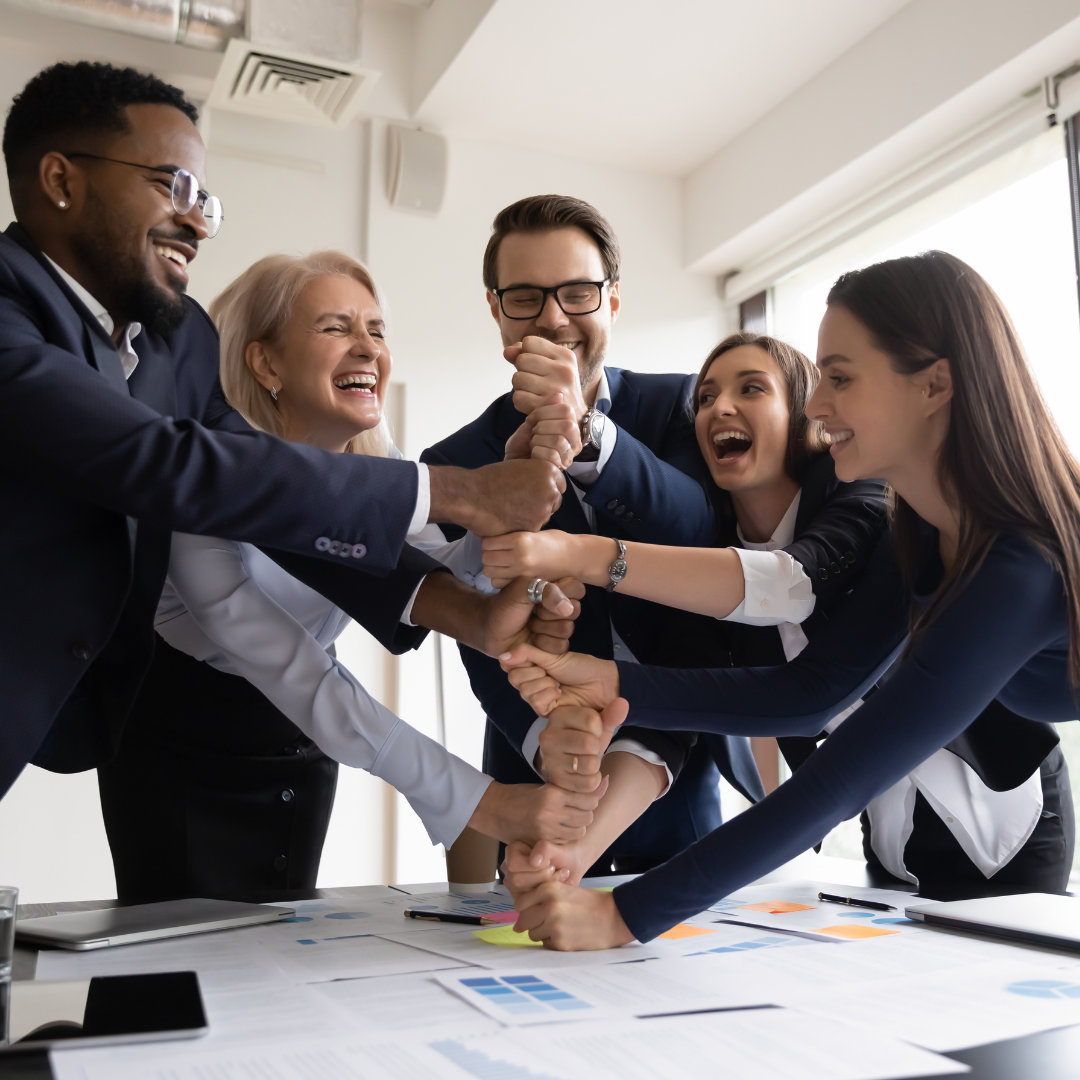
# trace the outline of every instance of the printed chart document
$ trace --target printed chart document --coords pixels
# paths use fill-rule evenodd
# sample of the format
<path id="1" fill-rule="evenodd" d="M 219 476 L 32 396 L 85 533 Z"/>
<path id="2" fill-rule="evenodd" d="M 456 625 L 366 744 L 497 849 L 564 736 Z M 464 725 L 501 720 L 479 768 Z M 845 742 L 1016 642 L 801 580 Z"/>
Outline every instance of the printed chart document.
<path id="1" fill-rule="evenodd" d="M 55 1080 L 251 1080 L 309 1080 L 313 1077 L 366 1080 L 475 1080 L 493 1076 L 514 1080 L 656 1080 L 656 1076 L 676 1076 L 690 1080 L 714 1080 L 719 1075 L 753 1077 L 757 1080 L 889 1080 L 911 1077 L 963 1074 L 968 1067 L 897 1040 L 791 1010 L 773 1008 L 638 1021 L 597 1021 L 527 1028 L 499 1028 L 483 1033 L 435 1028 L 418 1037 L 398 1034 L 373 1038 L 281 1043 L 200 1053 L 180 1052 L 157 1064 L 122 1055 L 68 1063 L 53 1055 Z"/>

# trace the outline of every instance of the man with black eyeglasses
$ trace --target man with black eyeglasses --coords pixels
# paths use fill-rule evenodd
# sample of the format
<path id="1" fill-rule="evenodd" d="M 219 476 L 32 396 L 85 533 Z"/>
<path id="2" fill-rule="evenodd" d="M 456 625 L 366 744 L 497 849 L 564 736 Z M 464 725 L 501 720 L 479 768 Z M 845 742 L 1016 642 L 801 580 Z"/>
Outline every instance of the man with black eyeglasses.
<path id="1" fill-rule="evenodd" d="M 713 512 L 703 485 L 708 476 L 695 440 L 690 406 L 695 376 L 677 374 L 640 374 L 605 365 L 612 328 L 620 309 L 620 252 L 612 226 L 588 203 L 570 196 L 548 195 L 521 199 L 496 215 L 484 258 L 483 275 L 490 311 L 500 330 L 505 358 L 513 364 L 512 391 L 496 400 L 479 418 L 423 453 L 422 462 L 473 467 L 529 453 L 532 435 L 551 433 L 551 450 L 566 455 L 566 442 L 555 433 L 559 424 L 529 426 L 530 414 L 568 411 L 580 433 L 581 449 L 567 471 L 573 484 L 549 526 L 573 533 L 591 532 L 618 538 L 702 547 L 714 541 Z M 658 792 L 668 789 L 671 765 L 678 775 L 665 797 L 653 803 L 595 864 L 592 873 L 635 873 L 660 863 L 720 823 L 717 763 L 703 745 L 687 748 L 689 740 L 623 728 L 610 746 L 603 770 L 618 768 L 618 754 L 628 752 L 650 763 Z M 464 646 L 461 653 L 474 690 L 488 717 L 483 768 L 503 781 L 536 781 L 538 768 L 551 777 L 540 752 L 540 734 L 546 724 L 522 703 L 496 662 Z M 571 649 L 609 658 L 648 660 L 657 606 L 615 592 L 589 588 L 571 640 Z M 728 754 L 718 753 L 725 776 L 750 799 L 762 796 L 761 786 L 746 740 L 732 739 Z M 619 576 L 618 547 L 612 542 L 612 582 Z"/>
<path id="2" fill-rule="evenodd" d="M 176 88 L 131 69 L 79 62 L 55 65 L 38 74 L 13 101 L 4 129 L 3 149 L 16 221 L 0 238 L 0 594 L 0 795 L 30 761 L 63 773 L 92 767 L 110 757 L 153 651 L 153 618 L 165 573 L 172 530 L 220 536 L 262 545 L 292 573 L 352 614 L 397 652 L 414 644 L 429 625 L 498 653 L 506 634 L 519 634 L 535 609 L 524 593 L 495 606 L 403 543 L 408 530 L 426 520 L 450 519 L 481 534 L 540 526 L 560 499 L 562 473 L 546 462 L 515 462 L 513 470 L 427 470 L 405 461 L 328 453 L 251 431 L 219 395 L 217 335 L 202 308 L 186 297 L 187 265 L 223 222 L 220 201 L 205 192 L 205 149 L 195 124 L 197 112 Z M 409 627 L 398 619 L 416 589 Z M 563 598 L 560 617 L 573 607 Z"/>

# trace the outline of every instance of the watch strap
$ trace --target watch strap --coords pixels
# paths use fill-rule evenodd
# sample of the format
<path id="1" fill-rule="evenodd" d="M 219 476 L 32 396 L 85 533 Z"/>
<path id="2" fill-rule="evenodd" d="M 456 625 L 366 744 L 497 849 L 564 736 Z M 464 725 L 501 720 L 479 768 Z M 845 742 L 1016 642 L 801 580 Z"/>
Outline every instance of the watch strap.
<path id="1" fill-rule="evenodd" d="M 617 546 L 617 555 L 615 559 L 608 567 L 609 582 L 605 588 L 609 592 L 613 591 L 624 578 L 627 572 L 626 551 L 625 543 L 617 538 L 613 538 Z"/>

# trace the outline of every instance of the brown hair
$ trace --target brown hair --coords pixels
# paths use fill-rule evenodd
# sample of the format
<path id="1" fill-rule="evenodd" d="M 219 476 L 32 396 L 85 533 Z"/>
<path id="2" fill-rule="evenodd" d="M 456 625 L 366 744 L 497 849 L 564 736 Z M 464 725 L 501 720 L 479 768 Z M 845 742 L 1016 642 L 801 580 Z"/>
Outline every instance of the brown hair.
<path id="1" fill-rule="evenodd" d="M 501 210 L 493 220 L 492 231 L 483 257 L 483 281 L 486 288 L 492 290 L 498 288 L 497 265 L 498 250 L 503 239 L 511 233 L 537 233 L 572 227 L 580 228 L 595 242 L 600 254 L 605 276 L 612 283 L 619 281 L 621 258 L 617 239 L 611 226 L 593 206 L 577 198 L 559 195 L 541 195 L 524 198 Z"/>
<path id="2" fill-rule="evenodd" d="M 379 295 L 370 273 L 362 263 L 338 251 L 319 251 L 306 256 L 272 255 L 259 260 L 232 282 L 211 304 L 209 312 L 218 329 L 220 337 L 220 379 L 227 399 L 253 427 L 282 437 L 283 429 L 276 404 L 248 369 L 245 357 L 247 345 L 255 341 L 272 343 L 278 340 L 291 315 L 298 296 L 311 281 L 326 274 L 353 278 L 365 287 L 379 300 Z M 357 434 L 347 444 L 346 451 L 386 457 L 392 444 L 387 422 L 384 417 L 376 427 Z"/>
<path id="3" fill-rule="evenodd" d="M 1007 311 L 985 280 L 962 260 L 939 250 L 891 260 L 840 276 L 830 292 L 827 303 L 845 307 L 869 332 L 876 346 L 888 355 L 895 372 L 914 375 L 942 357 L 949 361 L 952 379 L 949 424 L 937 466 L 940 485 L 959 510 L 960 526 L 956 558 L 926 610 L 913 614 L 912 641 L 930 624 L 975 574 L 999 533 L 1019 533 L 1029 538 L 1060 572 L 1067 602 L 1070 633 L 1069 680 L 1080 686 L 1080 472 L 1038 389 Z M 919 561 L 919 517 L 898 495 L 894 499 L 894 526 L 901 565 L 911 581 Z"/>
<path id="4" fill-rule="evenodd" d="M 784 465 L 786 473 L 794 480 L 800 481 L 805 467 L 812 456 L 825 450 L 828 444 L 823 423 L 807 418 L 806 407 L 817 385 L 819 373 L 815 365 L 801 352 L 790 345 L 773 337 L 746 331 L 740 331 L 727 336 L 710 352 L 698 374 L 693 396 L 693 410 L 697 411 L 700 388 L 713 362 L 727 352 L 742 346 L 755 346 L 767 352 L 777 365 L 783 375 L 787 389 L 789 416 L 789 429 Z"/>

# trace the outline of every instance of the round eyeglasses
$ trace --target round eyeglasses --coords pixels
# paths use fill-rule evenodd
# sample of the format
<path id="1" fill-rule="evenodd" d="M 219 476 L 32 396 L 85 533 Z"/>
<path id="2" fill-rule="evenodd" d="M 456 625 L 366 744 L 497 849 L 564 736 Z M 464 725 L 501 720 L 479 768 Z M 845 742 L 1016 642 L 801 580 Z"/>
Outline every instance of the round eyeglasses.
<path id="1" fill-rule="evenodd" d="M 208 239 L 216 236 L 223 222 L 223 211 L 220 199 L 200 189 L 196 177 L 188 170 L 174 166 L 151 166 L 84 152 L 71 152 L 64 155 L 69 158 L 83 158 L 119 164 L 168 175 L 172 178 L 169 187 L 172 206 L 177 215 L 184 216 L 197 207 L 205 223 Z"/>
<path id="2" fill-rule="evenodd" d="M 561 310 L 568 315 L 580 315 L 591 314 L 600 308 L 603 288 L 611 283 L 610 278 L 602 281 L 584 281 L 564 283 L 554 287 L 545 287 L 526 285 L 493 290 L 499 301 L 501 310 L 507 318 L 521 320 L 537 318 L 542 311 L 549 295 L 554 297 Z"/>

